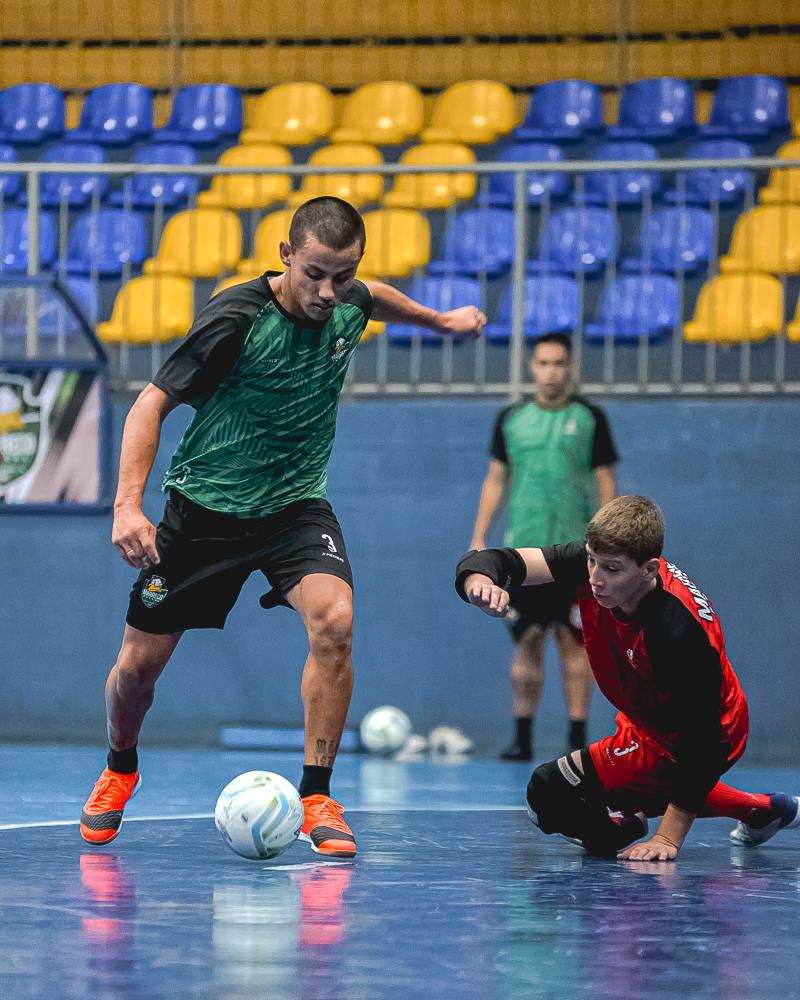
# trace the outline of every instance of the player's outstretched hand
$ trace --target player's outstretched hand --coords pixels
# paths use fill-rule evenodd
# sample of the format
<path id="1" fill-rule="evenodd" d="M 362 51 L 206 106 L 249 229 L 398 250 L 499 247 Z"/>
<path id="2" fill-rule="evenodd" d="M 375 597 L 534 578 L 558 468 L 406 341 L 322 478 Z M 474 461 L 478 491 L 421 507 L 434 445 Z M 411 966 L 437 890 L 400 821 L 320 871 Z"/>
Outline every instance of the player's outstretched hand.
<path id="1" fill-rule="evenodd" d="M 676 859 L 679 851 L 678 847 L 667 839 L 660 837 L 656 834 L 648 840 L 630 846 L 617 854 L 617 859 L 633 861 L 671 861 Z"/>
<path id="2" fill-rule="evenodd" d="M 441 332 L 458 336 L 466 336 L 479 337 L 482 333 L 487 322 L 487 317 L 481 310 L 474 306 L 463 306 L 439 314 L 438 325 Z"/>
<path id="3" fill-rule="evenodd" d="M 465 593 L 469 602 L 480 608 L 483 612 L 492 617 L 505 617 L 509 603 L 509 594 L 497 585 L 487 576 L 477 573 L 472 573 L 465 581 Z"/>
<path id="4" fill-rule="evenodd" d="M 115 511 L 112 533 L 112 542 L 124 560 L 133 567 L 139 569 L 158 563 L 160 559 L 156 546 L 156 528 L 145 516 L 139 507 L 127 507 Z"/>

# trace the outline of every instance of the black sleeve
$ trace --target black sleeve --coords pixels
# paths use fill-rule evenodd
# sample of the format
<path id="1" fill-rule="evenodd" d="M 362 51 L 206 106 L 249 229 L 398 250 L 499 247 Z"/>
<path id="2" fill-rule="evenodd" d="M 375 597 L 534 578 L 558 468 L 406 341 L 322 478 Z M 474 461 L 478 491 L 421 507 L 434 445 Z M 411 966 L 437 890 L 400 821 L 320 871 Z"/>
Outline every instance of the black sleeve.
<path id="1" fill-rule="evenodd" d="M 373 309 L 373 297 L 367 286 L 361 281 L 356 279 L 345 297 L 345 301 L 354 304 L 363 312 L 365 319 L 365 326 L 371 317 Z"/>
<path id="2" fill-rule="evenodd" d="M 505 464 L 509 464 L 504 431 L 504 424 L 508 416 L 516 406 L 512 405 L 503 408 L 497 415 L 493 428 L 489 451 L 490 457 L 499 461 Z"/>
<path id="3" fill-rule="evenodd" d="M 258 312 L 267 301 L 261 282 L 267 280 L 260 278 L 223 291 L 212 297 L 196 318 L 186 337 L 161 367 L 151 382 L 179 403 L 188 403 L 196 408 L 202 406 L 233 367 L 241 351 L 244 338 Z"/>
<path id="4" fill-rule="evenodd" d="M 591 461 L 591 466 L 593 470 L 599 467 L 609 466 L 618 462 L 619 456 L 615 446 L 607 418 L 603 410 L 594 405 L 586 404 L 590 410 L 594 418 L 595 425 L 592 444 Z"/>
<path id="5" fill-rule="evenodd" d="M 518 551 L 512 548 L 471 550 L 460 558 L 456 568 L 455 588 L 462 600 L 467 601 L 464 587 L 467 578 L 474 573 L 482 574 L 488 577 L 497 585 L 506 590 L 512 586 L 518 587 L 524 583 L 527 575 L 527 565 Z"/>
<path id="6" fill-rule="evenodd" d="M 542 548 L 542 553 L 555 582 L 572 588 L 588 582 L 588 573 L 585 542 L 581 540 L 572 542 L 550 546 Z"/>
<path id="7" fill-rule="evenodd" d="M 673 752 L 678 765 L 670 800 L 675 805 L 690 812 L 699 813 L 709 792 L 726 768 L 726 758 L 721 733 L 721 706 L 722 668 L 718 651 L 710 643 L 703 628 L 690 612 L 676 599 L 671 599 L 675 603 L 665 611 L 665 618 L 653 638 L 646 640 L 652 661 L 659 674 L 659 687 L 670 691 L 672 702 L 672 719 L 676 722 L 679 735 Z"/>

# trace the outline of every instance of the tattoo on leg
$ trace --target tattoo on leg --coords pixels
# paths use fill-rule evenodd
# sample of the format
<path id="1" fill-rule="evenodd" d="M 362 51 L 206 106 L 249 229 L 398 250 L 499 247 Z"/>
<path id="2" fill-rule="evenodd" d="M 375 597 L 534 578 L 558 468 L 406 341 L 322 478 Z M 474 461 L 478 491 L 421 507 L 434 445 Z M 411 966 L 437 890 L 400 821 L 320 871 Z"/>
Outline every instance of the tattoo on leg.
<path id="1" fill-rule="evenodd" d="M 325 767 L 332 767 L 339 747 L 339 741 L 329 741 L 317 739 L 315 759 L 315 765 Z"/>

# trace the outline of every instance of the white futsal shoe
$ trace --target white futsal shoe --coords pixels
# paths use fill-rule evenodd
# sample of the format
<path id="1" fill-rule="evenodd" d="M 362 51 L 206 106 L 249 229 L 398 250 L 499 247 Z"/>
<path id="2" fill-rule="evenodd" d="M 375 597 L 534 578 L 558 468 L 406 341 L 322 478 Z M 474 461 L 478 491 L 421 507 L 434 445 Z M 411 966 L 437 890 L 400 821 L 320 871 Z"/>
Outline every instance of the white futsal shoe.
<path id="1" fill-rule="evenodd" d="M 776 818 L 764 826 L 759 828 L 753 827 L 739 820 L 730 834 L 730 839 L 735 843 L 746 846 L 757 846 L 771 839 L 775 834 L 781 830 L 794 828 L 800 826 L 800 796 L 791 796 L 781 793 L 770 795 L 771 805 L 776 814 Z"/>

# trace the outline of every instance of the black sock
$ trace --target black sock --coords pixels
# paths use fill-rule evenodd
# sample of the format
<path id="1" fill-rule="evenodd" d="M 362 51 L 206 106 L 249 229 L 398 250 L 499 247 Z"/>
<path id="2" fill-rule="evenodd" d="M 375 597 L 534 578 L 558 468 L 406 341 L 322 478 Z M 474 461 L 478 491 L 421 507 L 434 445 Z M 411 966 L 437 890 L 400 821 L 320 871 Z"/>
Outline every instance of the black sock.
<path id="1" fill-rule="evenodd" d="M 532 753 L 533 718 L 529 717 L 518 717 L 515 719 L 516 729 L 516 742 L 522 751 L 528 753 Z"/>
<path id="2" fill-rule="evenodd" d="M 586 724 L 585 720 L 570 720 L 568 740 L 570 751 L 584 748 L 586 744 Z"/>
<path id="3" fill-rule="evenodd" d="M 302 777 L 299 788 L 299 794 L 301 798 L 316 794 L 320 794 L 330 796 L 330 781 L 333 768 L 314 765 L 310 765 L 304 764 Z"/>
<path id="4" fill-rule="evenodd" d="M 116 750 L 110 747 L 107 758 L 107 765 L 109 769 L 117 773 L 126 774 L 134 774 L 138 769 L 138 761 L 137 744 L 132 747 L 124 750 Z"/>

